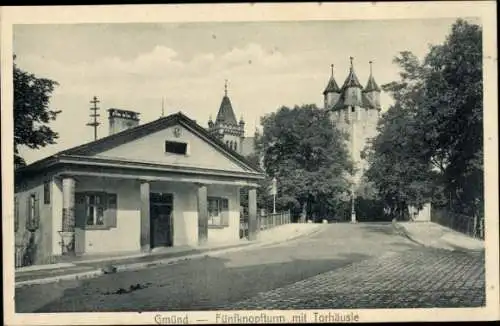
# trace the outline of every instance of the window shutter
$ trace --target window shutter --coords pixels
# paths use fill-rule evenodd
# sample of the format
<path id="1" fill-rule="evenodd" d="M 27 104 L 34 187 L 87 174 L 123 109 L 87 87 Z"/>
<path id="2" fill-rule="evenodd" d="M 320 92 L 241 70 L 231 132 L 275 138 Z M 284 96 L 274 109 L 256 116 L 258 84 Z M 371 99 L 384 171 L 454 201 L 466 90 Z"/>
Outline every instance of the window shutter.
<path id="1" fill-rule="evenodd" d="M 31 228 L 30 227 L 31 222 L 32 218 L 31 201 L 31 195 L 28 195 L 27 197 L 26 208 L 26 212 L 25 217 L 26 215 L 25 224 L 27 229 Z"/>
<path id="2" fill-rule="evenodd" d="M 75 193 L 75 227 L 79 228 L 84 229 L 86 224 L 86 208 L 85 195 L 81 193 Z"/>
<path id="3" fill-rule="evenodd" d="M 34 203 L 34 215 L 33 219 L 36 221 L 39 220 L 40 216 L 40 198 L 39 194 L 35 194 Z"/>
<path id="4" fill-rule="evenodd" d="M 228 199 L 223 198 L 222 200 L 221 198 L 221 225 L 228 226 L 229 224 L 229 214 L 228 203 Z"/>
<path id="5" fill-rule="evenodd" d="M 35 215 L 33 220 L 35 229 L 38 229 L 40 221 L 41 216 L 40 215 L 40 196 L 39 194 L 35 194 L 35 202 L 34 215 Z"/>
<path id="6" fill-rule="evenodd" d="M 105 222 L 108 227 L 112 228 L 116 228 L 117 226 L 117 195 L 115 194 L 107 194 L 106 198 L 107 200 L 107 206 L 105 212 Z"/>
<path id="7" fill-rule="evenodd" d="M 16 196 L 14 199 L 14 232 L 17 232 L 19 228 L 19 198 Z"/>

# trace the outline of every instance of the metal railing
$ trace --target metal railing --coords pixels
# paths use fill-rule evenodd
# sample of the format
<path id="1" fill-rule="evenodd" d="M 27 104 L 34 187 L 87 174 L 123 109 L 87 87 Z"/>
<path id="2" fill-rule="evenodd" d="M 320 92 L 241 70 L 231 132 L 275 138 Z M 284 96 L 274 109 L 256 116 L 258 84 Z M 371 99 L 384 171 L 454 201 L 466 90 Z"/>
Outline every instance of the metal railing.
<path id="1" fill-rule="evenodd" d="M 484 221 L 484 216 L 478 216 L 474 217 L 466 215 L 456 213 L 448 211 L 444 209 L 433 209 L 431 213 L 431 221 L 450 228 L 454 230 L 475 238 L 484 239 L 484 232 L 485 228 Z"/>
<path id="2" fill-rule="evenodd" d="M 273 228 L 282 225 L 291 223 L 291 215 L 290 211 L 283 211 L 285 212 L 271 213 L 264 215 L 257 215 L 257 230 L 265 230 Z M 248 216 L 249 215 L 245 214 L 240 217 L 240 238 L 247 237 L 248 235 Z"/>
<path id="3" fill-rule="evenodd" d="M 258 219 L 258 229 L 260 230 L 264 230 L 276 227 L 284 224 L 288 224 L 291 223 L 291 215 L 289 211 L 285 211 L 287 212 L 272 213 L 267 215 L 261 216 Z"/>

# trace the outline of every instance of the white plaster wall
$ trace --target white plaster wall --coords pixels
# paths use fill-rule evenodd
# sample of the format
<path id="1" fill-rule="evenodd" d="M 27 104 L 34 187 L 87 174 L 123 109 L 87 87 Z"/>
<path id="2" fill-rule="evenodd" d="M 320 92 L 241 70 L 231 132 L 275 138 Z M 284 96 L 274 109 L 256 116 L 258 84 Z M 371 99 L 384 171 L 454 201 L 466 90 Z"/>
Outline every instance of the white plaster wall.
<path id="1" fill-rule="evenodd" d="M 52 255 L 53 237 L 52 226 L 52 209 L 51 204 L 44 204 L 44 193 L 43 180 L 32 182 L 21 191 L 14 194 L 17 199 L 19 204 L 19 225 L 18 230 L 15 235 L 15 243 L 18 245 L 27 245 L 30 237 L 30 232 L 26 229 L 26 225 L 28 213 L 28 209 L 27 202 L 30 195 L 35 193 L 39 201 L 39 210 L 40 216 L 39 229 L 35 231 L 35 243 L 36 245 L 35 264 L 45 264 L 50 262 L 50 258 Z"/>
<path id="2" fill-rule="evenodd" d="M 52 200 L 52 237 L 52 255 L 61 255 L 62 253 L 61 238 L 59 233 L 62 229 L 62 217 L 63 205 L 62 184 L 62 180 L 58 178 L 55 178 L 52 183 L 51 188 L 52 192 L 51 196 Z"/>
<path id="3" fill-rule="evenodd" d="M 229 214 L 229 226 L 222 228 L 208 228 L 208 243 L 231 243 L 239 240 L 240 214 L 240 194 L 239 187 L 231 186 L 218 186 L 212 185 L 207 187 L 208 196 L 228 198 Z"/>
<path id="4" fill-rule="evenodd" d="M 75 229 L 75 245 L 83 246 L 85 254 L 101 253 L 125 251 L 140 251 L 140 188 L 138 181 L 103 178 L 78 177 L 76 180 L 76 192 L 89 191 L 103 191 L 117 194 L 117 227 L 104 230 Z"/>

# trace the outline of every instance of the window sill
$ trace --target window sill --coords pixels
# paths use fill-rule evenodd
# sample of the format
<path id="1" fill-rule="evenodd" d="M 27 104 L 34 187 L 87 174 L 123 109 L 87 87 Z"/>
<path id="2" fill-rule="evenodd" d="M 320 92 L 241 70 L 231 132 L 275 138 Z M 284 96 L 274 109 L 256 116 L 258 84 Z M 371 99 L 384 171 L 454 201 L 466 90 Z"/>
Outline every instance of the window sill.
<path id="1" fill-rule="evenodd" d="M 229 225 L 208 225 L 208 228 L 211 229 L 223 229 L 229 227 Z"/>
<path id="2" fill-rule="evenodd" d="M 86 230 L 90 230 L 88 231 L 97 230 L 110 230 L 111 228 L 111 227 L 104 225 L 89 225 L 79 229 Z"/>

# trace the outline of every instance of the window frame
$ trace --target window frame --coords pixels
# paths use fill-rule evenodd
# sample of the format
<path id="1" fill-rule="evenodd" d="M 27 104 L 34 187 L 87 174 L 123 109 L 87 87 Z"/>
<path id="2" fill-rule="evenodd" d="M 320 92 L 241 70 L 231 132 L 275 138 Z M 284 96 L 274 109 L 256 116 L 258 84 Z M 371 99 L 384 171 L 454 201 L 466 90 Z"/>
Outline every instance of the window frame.
<path id="1" fill-rule="evenodd" d="M 106 223 L 106 210 L 108 209 L 107 196 L 106 192 L 82 192 L 84 199 L 85 216 L 84 217 L 85 222 L 84 225 L 85 229 L 107 229 L 108 227 Z M 99 207 L 102 207 L 102 224 L 97 224 L 97 216 L 96 211 L 97 213 Z M 88 224 L 89 220 L 89 213 L 90 207 L 93 207 L 93 224 Z M 100 198 L 101 202 L 98 204 L 96 204 L 96 198 Z M 91 197 L 94 197 L 94 203 L 90 205 Z"/>
<path id="2" fill-rule="evenodd" d="M 26 229 L 32 232 L 33 232 L 39 228 L 40 216 L 40 209 L 39 196 L 37 196 L 37 193 L 30 193 L 28 196 L 28 205 L 26 215 L 27 215 L 26 222 Z"/>
<path id="3" fill-rule="evenodd" d="M 216 196 L 208 196 L 207 198 L 208 228 L 222 228 L 229 227 L 229 199 L 224 197 Z M 217 215 L 212 215 L 211 209 L 213 206 L 213 202 L 217 202 Z M 226 218 L 223 217 L 226 213 Z"/>
<path id="4" fill-rule="evenodd" d="M 175 140 L 166 139 L 164 142 L 164 153 L 168 155 L 174 155 L 185 156 L 189 155 L 189 143 L 185 141 L 181 141 Z M 185 145 L 185 149 L 183 153 L 180 152 L 170 151 L 167 150 L 167 146 L 169 143 L 174 144 L 177 146 L 180 145 Z"/>

